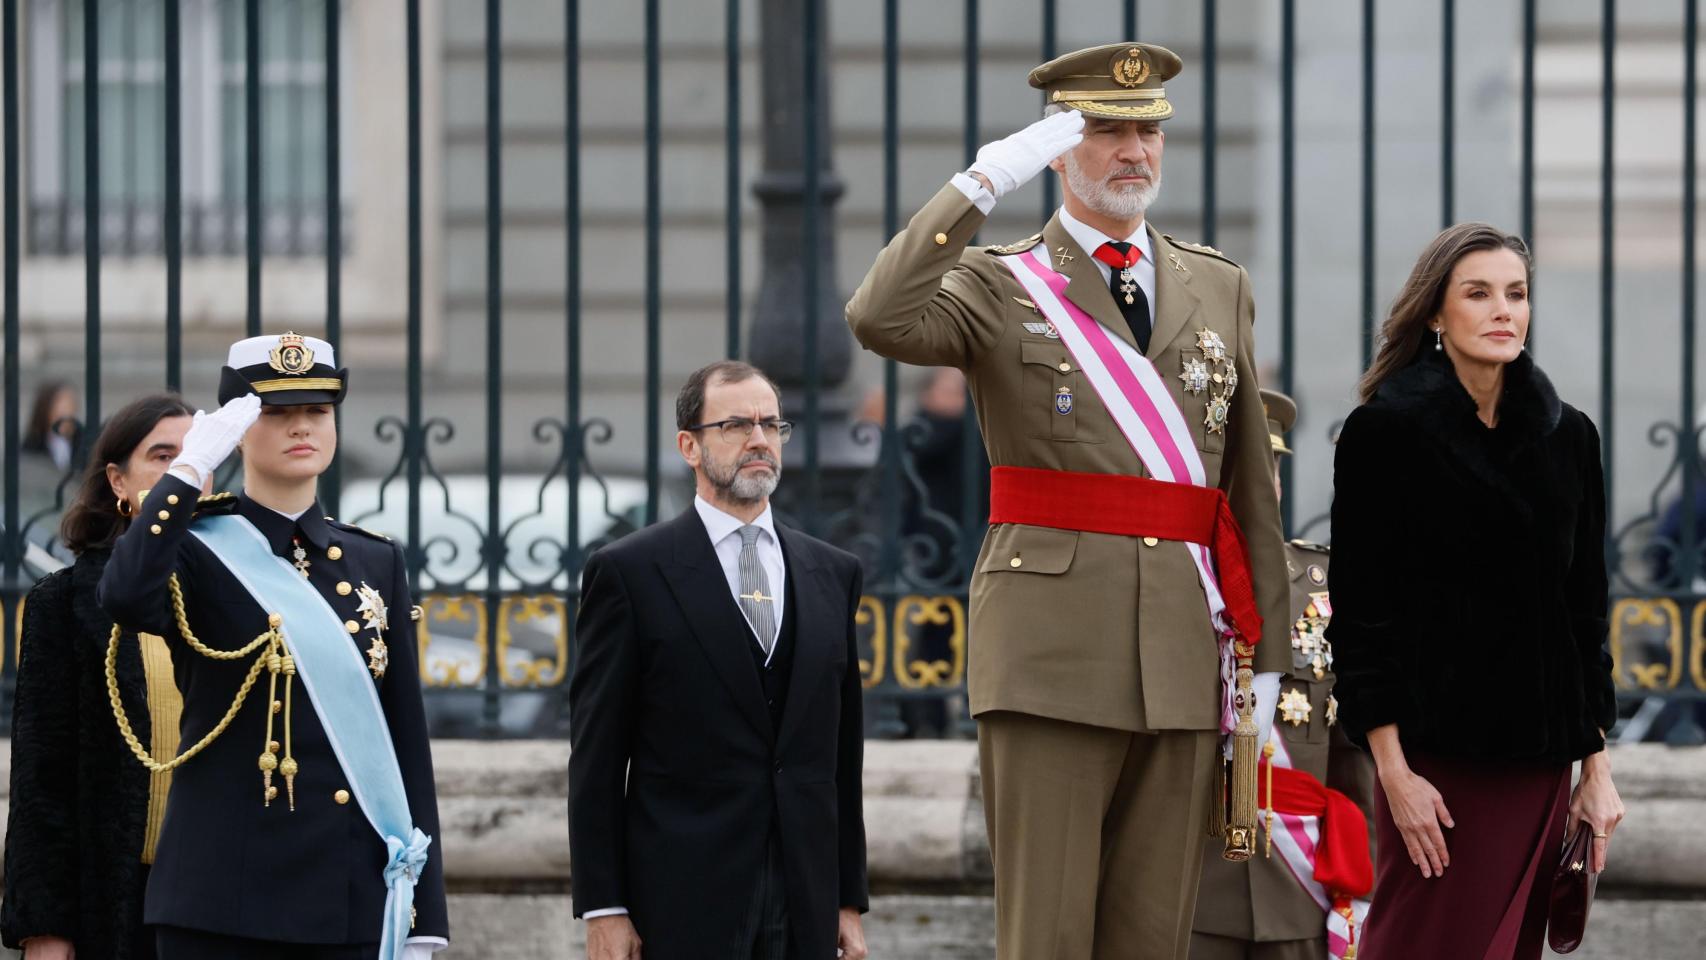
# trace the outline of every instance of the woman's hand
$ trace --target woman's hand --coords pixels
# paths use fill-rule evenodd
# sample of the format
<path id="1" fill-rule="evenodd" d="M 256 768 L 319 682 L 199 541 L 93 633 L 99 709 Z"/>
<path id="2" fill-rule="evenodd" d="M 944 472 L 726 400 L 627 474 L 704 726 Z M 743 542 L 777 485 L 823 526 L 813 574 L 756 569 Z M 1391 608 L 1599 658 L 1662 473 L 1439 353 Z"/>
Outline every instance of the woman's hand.
<path id="1" fill-rule="evenodd" d="M 1412 772 L 1404 756 L 1396 724 L 1388 724 L 1369 731 L 1367 738 L 1370 750 L 1375 760 L 1379 779 L 1395 824 L 1404 840 L 1409 857 L 1427 879 L 1440 875 L 1449 864 L 1449 852 L 1441 826 L 1453 828 L 1454 822 L 1439 793 L 1426 779 Z"/>
<path id="2" fill-rule="evenodd" d="M 23 952 L 24 960 L 75 960 L 75 948 L 70 940 L 52 936 L 39 936 L 29 938 L 23 942 Z"/>
<path id="3" fill-rule="evenodd" d="M 1441 827 L 1452 828 L 1454 822 L 1439 792 L 1427 780 L 1406 768 L 1381 774 L 1381 782 L 1394 822 L 1402 836 L 1411 861 L 1419 867 L 1424 877 L 1429 878 L 1441 875 L 1450 862 L 1449 850 Z"/>
<path id="4" fill-rule="evenodd" d="M 1583 760 L 1581 777 L 1572 793 L 1566 835 L 1571 836 L 1579 824 L 1585 823 L 1593 831 L 1593 841 L 1591 847 L 1591 869 L 1595 874 L 1603 871 L 1606 863 L 1609 839 L 1625 815 L 1625 808 L 1612 781 L 1608 754 L 1604 750 Z"/>

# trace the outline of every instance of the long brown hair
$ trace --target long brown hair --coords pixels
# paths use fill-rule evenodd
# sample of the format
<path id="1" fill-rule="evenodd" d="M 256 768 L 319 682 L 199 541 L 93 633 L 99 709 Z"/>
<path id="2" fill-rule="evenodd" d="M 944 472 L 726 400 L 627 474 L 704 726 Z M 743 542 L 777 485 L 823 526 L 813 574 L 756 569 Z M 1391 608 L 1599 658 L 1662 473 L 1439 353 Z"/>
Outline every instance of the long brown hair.
<path id="1" fill-rule="evenodd" d="M 1523 260 L 1528 279 L 1532 281 L 1533 267 L 1529 249 L 1521 238 L 1483 222 L 1466 222 L 1454 225 L 1440 232 L 1420 255 L 1381 328 L 1381 345 L 1374 360 L 1359 382 L 1357 391 L 1360 402 L 1370 401 L 1381 385 L 1395 373 L 1415 362 L 1425 349 L 1430 322 L 1440 313 L 1446 288 L 1455 265 L 1467 254 L 1484 250 L 1509 249 Z"/>
<path id="2" fill-rule="evenodd" d="M 106 466 L 110 463 L 123 469 L 136 449 L 161 420 L 173 416 L 191 416 L 194 412 L 178 395 L 163 393 L 143 397 L 121 408 L 106 421 L 94 443 L 91 455 L 74 499 L 61 520 L 60 537 L 67 548 L 76 555 L 90 549 L 109 548 L 130 522 L 117 512 L 115 496 L 106 476 Z"/>

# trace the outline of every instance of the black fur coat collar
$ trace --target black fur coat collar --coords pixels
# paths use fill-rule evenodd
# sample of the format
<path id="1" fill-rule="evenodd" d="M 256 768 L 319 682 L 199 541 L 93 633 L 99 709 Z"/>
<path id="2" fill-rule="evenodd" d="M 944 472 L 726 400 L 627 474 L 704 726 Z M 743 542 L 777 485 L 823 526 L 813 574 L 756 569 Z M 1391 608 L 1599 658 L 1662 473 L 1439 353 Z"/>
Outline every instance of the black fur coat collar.
<path id="1" fill-rule="evenodd" d="M 1477 481 L 1502 493 L 1523 520 L 1531 519 L 1530 499 L 1534 491 L 1519 490 L 1513 483 L 1511 460 L 1525 449 L 1556 433 L 1565 408 L 1549 378 L 1533 361 L 1526 349 L 1506 366 L 1503 392 L 1497 407 L 1496 427 L 1488 428 L 1479 418 L 1476 404 L 1444 353 L 1430 350 L 1379 386 L 1374 402 L 1403 418 L 1450 453 L 1450 459 Z"/>

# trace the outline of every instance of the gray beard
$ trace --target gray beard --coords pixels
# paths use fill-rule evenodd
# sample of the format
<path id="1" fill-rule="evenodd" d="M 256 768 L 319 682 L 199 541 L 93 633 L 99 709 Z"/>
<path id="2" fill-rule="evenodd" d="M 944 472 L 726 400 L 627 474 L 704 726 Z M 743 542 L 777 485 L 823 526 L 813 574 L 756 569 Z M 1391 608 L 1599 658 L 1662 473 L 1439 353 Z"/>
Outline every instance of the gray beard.
<path id="1" fill-rule="evenodd" d="M 1088 207 L 1101 215 L 1121 220 L 1129 220 L 1142 217 L 1158 196 L 1161 178 L 1152 174 L 1144 185 L 1136 188 L 1115 190 L 1105 181 L 1092 180 L 1077 163 L 1074 153 L 1068 151 L 1065 155 L 1067 180 L 1072 192 Z"/>
<path id="2" fill-rule="evenodd" d="M 745 454 L 736 458 L 726 467 L 707 453 L 702 461 L 705 473 L 718 497 L 728 503 L 741 506 L 755 505 L 770 496 L 779 484 L 781 469 L 779 462 L 766 455 L 757 453 Z M 765 462 L 771 466 L 773 472 L 763 476 L 745 475 L 740 469 L 749 462 Z"/>

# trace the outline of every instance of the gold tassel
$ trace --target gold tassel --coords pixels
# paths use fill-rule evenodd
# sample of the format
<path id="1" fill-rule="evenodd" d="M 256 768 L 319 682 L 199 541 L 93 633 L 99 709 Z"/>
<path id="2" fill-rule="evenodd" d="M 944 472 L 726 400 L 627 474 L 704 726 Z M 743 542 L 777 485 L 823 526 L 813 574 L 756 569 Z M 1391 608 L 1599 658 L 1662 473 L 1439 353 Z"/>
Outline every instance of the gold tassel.
<path id="1" fill-rule="evenodd" d="M 1231 776 L 1230 818 L 1225 836 L 1224 859 L 1235 862 L 1248 861 L 1254 854 L 1257 823 L 1257 741 L 1258 729 L 1254 717 L 1253 673 L 1251 665 L 1253 650 L 1238 643 L 1235 648 L 1238 658 L 1234 701 L 1237 713 L 1237 723 L 1233 735 L 1233 754 Z"/>

